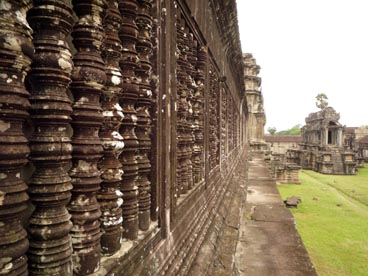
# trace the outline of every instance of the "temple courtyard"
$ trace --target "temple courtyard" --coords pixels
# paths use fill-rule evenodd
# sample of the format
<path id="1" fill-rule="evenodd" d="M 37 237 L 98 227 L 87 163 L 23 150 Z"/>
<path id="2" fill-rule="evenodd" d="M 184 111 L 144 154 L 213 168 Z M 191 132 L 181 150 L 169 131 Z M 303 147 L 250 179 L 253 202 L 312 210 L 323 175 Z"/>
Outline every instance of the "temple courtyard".
<path id="1" fill-rule="evenodd" d="M 298 231 L 302 238 L 304 244 L 319 275 L 368 275 L 368 266 L 366 260 L 368 253 L 368 238 L 366 234 L 368 231 L 368 188 L 367 184 L 368 176 L 368 167 L 366 164 L 355 176 L 325 175 L 313 171 L 301 170 L 300 175 L 301 185 L 279 185 L 279 190 L 283 198 L 295 195 L 301 196 L 302 200 L 297 209 L 292 209 Z"/>

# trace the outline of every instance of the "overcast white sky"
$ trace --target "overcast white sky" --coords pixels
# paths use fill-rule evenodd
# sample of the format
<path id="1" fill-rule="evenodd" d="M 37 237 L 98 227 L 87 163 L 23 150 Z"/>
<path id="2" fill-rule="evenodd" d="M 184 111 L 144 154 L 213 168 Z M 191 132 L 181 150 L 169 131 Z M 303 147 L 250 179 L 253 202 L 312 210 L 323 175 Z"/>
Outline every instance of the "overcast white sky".
<path id="1" fill-rule="evenodd" d="M 350 126 L 368 125 L 368 0 L 237 0 L 239 27 L 243 52 L 251 52 L 261 67 L 262 89 L 267 120 L 266 128 L 271 126 L 281 130 L 288 129 L 297 124 L 305 124 L 304 118 L 310 113 L 318 110 L 315 106 L 315 96 L 319 93 L 325 93 L 329 98 L 328 102 L 341 116 L 340 123 Z"/>

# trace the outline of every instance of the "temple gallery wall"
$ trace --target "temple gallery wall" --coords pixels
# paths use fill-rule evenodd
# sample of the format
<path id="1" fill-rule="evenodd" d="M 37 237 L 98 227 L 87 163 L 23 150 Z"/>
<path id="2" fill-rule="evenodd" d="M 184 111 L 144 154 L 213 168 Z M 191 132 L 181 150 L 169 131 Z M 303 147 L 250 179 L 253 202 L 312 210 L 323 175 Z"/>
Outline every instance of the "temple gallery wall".
<path id="1" fill-rule="evenodd" d="M 227 189 L 233 170 L 245 148 L 248 108 L 244 78 L 245 66 L 240 46 L 235 1 L 153 0 L 87 0 L 79 1 L 57 0 L 1 0 L 0 8 L 0 275 L 186 275 Z M 264 121 L 261 103 L 258 98 L 252 119 Z M 254 136 L 262 135 L 259 129 L 251 129 Z"/>

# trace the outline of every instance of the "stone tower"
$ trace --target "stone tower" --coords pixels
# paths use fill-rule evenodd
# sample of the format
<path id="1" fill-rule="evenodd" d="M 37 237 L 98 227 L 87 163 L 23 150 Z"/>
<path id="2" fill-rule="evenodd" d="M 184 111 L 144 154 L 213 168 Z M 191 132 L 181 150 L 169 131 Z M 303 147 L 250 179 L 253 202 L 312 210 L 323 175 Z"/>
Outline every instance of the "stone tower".
<path id="1" fill-rule="evenodd" d="M 266 118 L 263 106 L 263 96 L 261 90 L 261 79 L 258 75 L 260 71 L 260 66 L 256 62 L 256 60 L 251 53 L 247 53 L 243 55 L 244 67 L 244 75 L 245 81 L 246 95 L 248 106 L 248 113 L 247 124 L 248 126 L 247 139 L 252 149 L 262 149 L 265 147 L 264 134 L 264 127 L 266 122 Z"/>

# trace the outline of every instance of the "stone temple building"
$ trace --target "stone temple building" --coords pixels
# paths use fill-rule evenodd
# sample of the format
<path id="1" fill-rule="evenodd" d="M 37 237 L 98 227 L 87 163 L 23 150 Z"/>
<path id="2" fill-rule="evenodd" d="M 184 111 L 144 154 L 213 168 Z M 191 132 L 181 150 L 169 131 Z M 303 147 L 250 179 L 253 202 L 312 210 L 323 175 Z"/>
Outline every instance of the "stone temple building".
<path id="1" fill-rule="evenodd" d="M 303 142 L 300 145 L 302 151 L 298 152 L 300 165 L 305 169 L 311 169 L 326 174 L 356 174 L 355 167 L 356 167 L 355 156 L 353 151 L 344 147 L 344 137 L 345 127 L 339 123 L 340 115 L 331 107 L 324 107 L 321 111 L 309 114 L 309 115 L 306 119 L 306 124 L 302 129 Z M 296 151 L 293 151 L 289 154 L 294 155 Z"/>
<path id="2" fill-rule="evenodd" d="M 364 167 L 364 163 L 368 161 L 367 140 L 368 142 L 368 127 L 366 126 L 362 126 L 358 127 L 346 127 L 345 130 L 344 141 L 344 145 L 346 149 L 349 149 L 355 152 L 356 167 L 358 168 L 362 168 Z"/>
<path id="3" fill-rule="evenodd" d="M 244 70 L 245 85 L 246 93 L 246 97 L 248 105 L 247 130 L 247 138 L 250 144 L 250 148 L 257 150 L 257 149 L 262 150 L 266 149 L 266 144 L 264 140 L 264 127 L 266 123 L 266 118 L 264 110 L 263 101 L 263 97 L 261 89 L 261 79 L 258 75 L 260 71 L 260 66 L 256 62 L 256 60 L 251 53 L 246 53 L 243 57 L 245 66 Z"/>
<path id="4" fill-rule="evenodd" d="M 240 44 L 235 0 L 160 0 L 1 0 L 0 5 L 0 275 L 70 276 L 105 275 L 187 275 L 207 233 L 218 230 L 219 224 L 212 223 L 218 212 L 237 163 L 245 158 L 248 107 L 251 111 L 251 120 L 264 120 L 258 65 L 249 53 L 243 60 Z M 256 141 L 262 134 L 262 128 L 251 128 L 250 134 Z"/>

